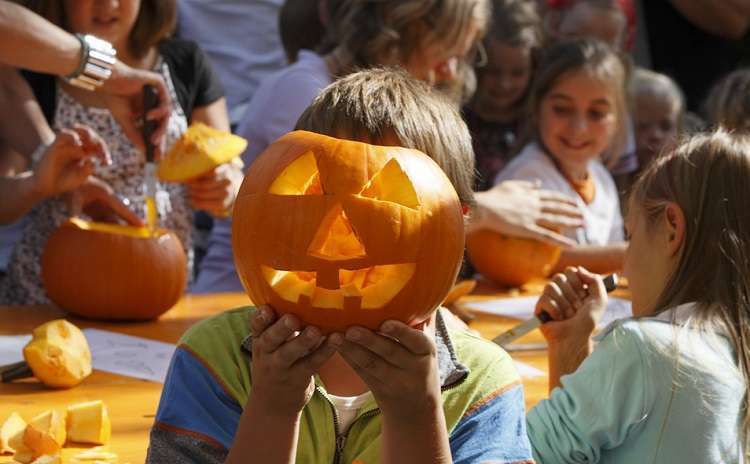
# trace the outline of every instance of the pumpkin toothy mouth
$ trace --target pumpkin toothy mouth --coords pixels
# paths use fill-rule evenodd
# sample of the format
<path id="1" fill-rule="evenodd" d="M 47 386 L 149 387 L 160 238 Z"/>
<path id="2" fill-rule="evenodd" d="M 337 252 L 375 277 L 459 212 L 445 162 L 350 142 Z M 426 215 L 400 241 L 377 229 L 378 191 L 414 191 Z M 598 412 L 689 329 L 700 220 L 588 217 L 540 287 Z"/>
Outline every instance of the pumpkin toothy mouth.
<path id="1" fill-rule="evenodd" d="M 279 297 L 292 303 L 303 304 L 308 301 L 311 307 L 331 309 L 342 309 L 354 306 L 363 309 L 377 309 L 386 305 L 403 289 L 413 276 L 416 267 L 414 263 L 379 265 L 367 268 L 353 270 L 339 269 L 339 289 L 330 289 L 317 286 L 317 272 L 279 270 L 266 266 L 262 266 L 263 275 L 266 281 Z"/>

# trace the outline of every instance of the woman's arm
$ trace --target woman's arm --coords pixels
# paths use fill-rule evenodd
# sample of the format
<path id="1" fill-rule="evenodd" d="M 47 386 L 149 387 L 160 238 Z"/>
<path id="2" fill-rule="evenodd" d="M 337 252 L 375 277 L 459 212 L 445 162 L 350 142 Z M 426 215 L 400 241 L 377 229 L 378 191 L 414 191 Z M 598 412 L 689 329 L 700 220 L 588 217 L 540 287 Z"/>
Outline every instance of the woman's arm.
<path id="1" fill-rule="evenodd" d="M 621 270 L 623 265 L 624 255 L 627 244 L 625 243 L 601 246 L 585 245 L 581 245 L 569 248 L 563 249 L 560 257 L 552 272 L 560 272 L 570 266 L 581 266 L 595 273 L 602 274 L 607 274 Z"/>
<path id="2" fill-rule="evenodd" d="M 225 131 L 230 131 L 230 126 L 226 102 L 226 98 L 221 98 L 207 105 L 194 108 L 191 117 L 191 122 L 200 122 L 217 129 Z"/>
<path id="3" fill-rule="evenodd" d="M 14 116 L 5 118 L 0 126 L 0 138 L 4 144 L 28 159 L 37 147 L 41 144 L 51 144 L 55 137 L 54 133 L 47 122 L 41 109 L 28 84 L 15 69 L 5 66 L 0 66 L 0 107 L 4 109 L 8 115 L 12 114 Z"/>

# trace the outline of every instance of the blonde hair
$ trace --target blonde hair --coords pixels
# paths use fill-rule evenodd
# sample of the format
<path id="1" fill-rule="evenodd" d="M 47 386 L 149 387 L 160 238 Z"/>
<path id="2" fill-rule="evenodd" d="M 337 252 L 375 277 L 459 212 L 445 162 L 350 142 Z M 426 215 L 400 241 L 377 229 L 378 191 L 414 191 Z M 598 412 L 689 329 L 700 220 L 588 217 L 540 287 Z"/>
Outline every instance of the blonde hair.
<path id="1" fill-rule="evenodd" d="M 682 121 L 684 116 L 686 103 L 685 98 L 680 88 L 673 79 L 666 75 L 642 68 L 639 68 L 634 71 L 631 81 L 631 92 L 633 96 L 644 96 L 654 98 L 667 98 L 672 102 L 677 112 L 678 132 L 682 131 Z"/>
<path id="2" fill-rule="evenodd" d="M 730 130 L 745 131 L 750 130 L 750 69 L 745 68 L 733 71 L 719 81 L 712 89 L 706 101 L 706 111 L 710 124 L 723 127 Z"/>
<path id="3" fill-rule="evenodd" d="M 401 70 L 385 68 L 372 68 L 342 78 L 325 88 L 299 118 L 296 128 L 336 137 L 345 138 L 379 144 L 387 144 L 389 134 L 395 134 L 401 146 L 420 150 L 432 158 L 444 171 L 455 188 L 462 203 L 469 205 L 473 203 L 473 155 L 470 134 L 457 109 L 445 96 Z"/>
<path id="4" fill-rule="evenodd" d="M 393 65 L 404 62 L 421 47 L 432 42 L 454 43 L 467 33 L 472 22 L 477 22 L 481 35 L 486 28 L 490 13 L 489 0 L 344 0 L 331 24 L 332 41 L 344 47 L 352 58 L 354 66 L 362 68 L 380 64 Z"/>
<path id="5" fill-rule="evenodd" d="M 688 302 L 696 302 L 695 325 L 700 326 L 718 326 L 726 333 L 735 350 L 740 373 L 745 384 L 745 396 L 742 403 L 741 444 L 746 453 L 750 431 L 750 412 L 748 408 L 748 383 L 750 376 L 750 218 L 745 203 L 750 195 L 750 137 L 719 130 L 712 133 L 702 134 L 686 139 L 676 149 L 651 163 L 633 187 L 630 199 L 631 207 L 639 207 L 650 228 L 658 221 L 669 203 L 677 203 L 685 217 L 685 236 L 677 265 L 658 299 L 655 314 Z"/>
<path id="6" fill-rule="evenodd" d="M 620 58 L 619 54 L 603 42 L 593 39 L 574 39 L 557 42 L 543 52 L 530 89 L 528 106 L 529 124 L 525 141 L 532 139 L 541 140 L 539 132 L 540 112 L 542 101 L 565 73 L 583 71 L 611 85 L 613 95 L 614 110 L 617 121 L 617 129 L 607 150 L 619 154 L 623 152 L 626 145 L 627 131 L 628 105 L 626 88 L 628 80 L 628 68 L 626 62 Z M 614 156 L 609 160 L 609 164 L 616 164 L 618 156 Z"/>

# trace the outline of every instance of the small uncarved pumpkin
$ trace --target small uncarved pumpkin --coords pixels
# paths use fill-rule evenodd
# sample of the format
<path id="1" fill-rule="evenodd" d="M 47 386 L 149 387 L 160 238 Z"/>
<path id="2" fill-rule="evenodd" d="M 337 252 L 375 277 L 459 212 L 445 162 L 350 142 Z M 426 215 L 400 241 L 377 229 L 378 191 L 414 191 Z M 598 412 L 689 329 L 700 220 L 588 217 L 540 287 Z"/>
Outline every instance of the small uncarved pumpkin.
<path id="1" fill-rule="evenodd" d="M 170 182 L 183 182 L 207 173 L 219 165 L 226 163 L 241 155 L 247 145 L 247 141 L 243 138 L 227 132 L 218 130 L 201 123 L 194 123 L 175 143 L 165 156 L 160 160 L 156 175 L 162 180 Z"/>
<path id="2" fill-rule="evenodd" d="M 42 258 L 42 279 L 49 298 L 59 306 L 74 314 L 89 318 L 113 320 L 147 320 L 156 318 L 169 309 L 179 300 L 185 288 L 187 280 L 187 260 L 181 242 L 174 233 L 161 229 L 152 232 L 143 228 L 89 222 L 74 218 L 62 225 L 48 240 Z"/>
<path id="3" fill-rule="evenodd" d="M 355 325 L 377 329 L 384 320 L 393 319 L 416 325 L 426 320 L 451 289 L 461 261 L 464 239 L 463 217 L 457 194 L 443 171 L 424 153 L 398 147 L 387 147 L 337 139 L 309 132 L 297 131 L 286 135 L 270 146 L 250 167 L 235 203 L 232 237 L 236 266 L 241 280 L 255 304 L 269 304 L 281 313 L 295 313 L 306 323 L 317 326 L 327 333 Z"/>
<path id="4" fill-rule="evenodd" d="M 470 234 L 467 238 L 467 250 L 470 260 L 480 273 L 502 286 L 518 287 L 532 280 L 547 277 L 559 258 L 561 249 L 535 240 L 507 237 L 491 231 L 484 229 Z"/>

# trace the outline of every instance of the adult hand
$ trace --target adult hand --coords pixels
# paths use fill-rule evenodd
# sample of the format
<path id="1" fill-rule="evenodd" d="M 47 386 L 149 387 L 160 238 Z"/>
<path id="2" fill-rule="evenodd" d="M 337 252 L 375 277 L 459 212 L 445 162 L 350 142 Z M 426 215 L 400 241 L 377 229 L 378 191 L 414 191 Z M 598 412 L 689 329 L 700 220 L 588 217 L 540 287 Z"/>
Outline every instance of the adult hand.
<path id="1" fill-rule="evenodd" d="M 278 319 L 270 306 L 262 306 L 250 318 L 250 327 L 252 335 L 252 352 L 251 369 L 253 381 L 251 393 L 260 404 L 274 415 L 294 416 L 300 412 L 311 398 L 314 391 L 314 383 L 313 376 L 328 359 L 334 354 L 335 350 L 318 328 L 309 325 L 303 329 L 298 318 L 288 313 Z"/>
<path id="2" fill-rule="evenodd" d="M 407 421 L 414 421 L 433 411 L 435 407 L 441 405 L 441 395 L 438 371 L 437 350 L 433 338 L 423 330 L 412 328 L 399 321 L 387 321 L 382 324 L 379 333 L 360 327 L 350 327 L 342 338 L 341 334 L 330 335 L 333 343 L 338 346 L 338 351 L 368 386 L 384 415 L 400 417 Z"/>
<path id="3" fill-rule="evenodd" d="M 144 85 L 151 85 L 156 88 L 159 98 L 159 105 L 144 116 L 149 121 L 157 121 L 158 125 L 151 138 L 151 143 L 158 148 L 163 144 L 164 137 L 171 112 L 172 103 L 169 92 L 163 77 L 157 73 L 131 67 L 117 60 L 113 67 L 112 74 L 97 91 L 103 94 L 105 104 L 130 140 L 142 151 L 145 147 L 141 129 L 143 108 L 142 93 Z"/>
<path id="4" fill-rule="evenodd" d="M 563 273 L 556 274 L 546 286 L 536 305 L 535 312 L 538 315 L 545 312 L 551 316 L 553 320 L 543 324 L 540 329 L 547 340 L 552 342 L 561 341 L 569 338 L 586 339 L 591 335 L 606 309 L 608 298 L 601 276 L 592 273 L 581 267 L 567 267 Z"/>
<path id="5" fill-rule="evenodd" d="M 231 210 L 244 178 L 241 165 L 230 162 L 217 167 L 210 172 L 187 182 L 189 198 L 193 208 L 206 211 L 216 217 L 226 217 Z"/>
<path id="6" fill-rule="evenodd" d="M 119 223 L 123 221 L 129 225 L 138 226 L 144 226 L 143 220 L 130 209 L 127 204 L 116 195 L 113 190 L 106 182 L 94 177 L 88 177 L 84 183 L 74 191 L 70 195 L 68 200 L 76 216 L 81 211 L 93 220 L 98 222 Z"/>
<path id="7" fill-rule="evenodd" d="M 475 196 L 477 204 L 469 225 L 469 230 L 490 229 L 505 235 L 524 238 L 529 238 L 564 247 L 574 246 L 576 242 L 554 231 L 566 228 L 575 228 L 583 226 L 583 216 L 574 200 L 558 192 L 543 190 L 533 183 L 524 181 L 505 181 L 485 192 L 477 192 Z"/>
<path id="8" fill-rule="evenodd" d="M 40 198 L 46 198 L 73 190 L 82 185 L 93 172 L 95 167 L 95 159 L 108 166 L 112 161 L 106 143 L 93 130 L 86 126 L 76 124 L 70 129 L 62 129 L 34 168 L 33 173 L 33 180 L 34 188 Z"/>

